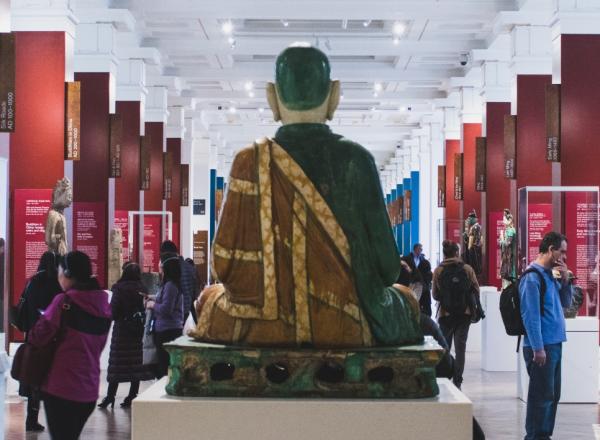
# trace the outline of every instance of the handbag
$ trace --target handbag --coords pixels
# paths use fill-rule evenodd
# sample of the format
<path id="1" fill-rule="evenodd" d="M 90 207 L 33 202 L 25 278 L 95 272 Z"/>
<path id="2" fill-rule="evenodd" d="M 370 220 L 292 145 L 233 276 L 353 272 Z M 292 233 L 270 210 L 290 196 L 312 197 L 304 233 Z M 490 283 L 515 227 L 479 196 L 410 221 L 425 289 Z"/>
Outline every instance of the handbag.
<path id="1" fill-rule="evenodd" d="M 46 378 L 50 370 L 56 350 L 60 342 L 64 328 L 65 317 L 64 314 L 70 310 L 70 300 L 66 294 L 61 310 L 60 325 L 55 337 L 46 345 L 41 347 L 37 347 L 27 341 L 19 346 L 14 356 L 11 368 L 11 377 L 21 383 L 34 387 L 40 387 Z"/>
<path id="2" fill-rule="evenodd" d="M 485 318 L 486 316 L 481 304 L 479 296 L 474 290 L 471 294 L 471 302 L 470 306 L 471 314 L 471 323 L 476 323 Z"/>
<path id="3" fill-rule="evenodd" d="M 155 344 L 153 332 L 154 333 L 153 325 L 154 327 L 154 321 L 153 317 L 152 310 L 147 310 L 146 313 L 143 336 L 142 337 L 143 365 L 152 365 L 158 363 L 158 352 Z"/>

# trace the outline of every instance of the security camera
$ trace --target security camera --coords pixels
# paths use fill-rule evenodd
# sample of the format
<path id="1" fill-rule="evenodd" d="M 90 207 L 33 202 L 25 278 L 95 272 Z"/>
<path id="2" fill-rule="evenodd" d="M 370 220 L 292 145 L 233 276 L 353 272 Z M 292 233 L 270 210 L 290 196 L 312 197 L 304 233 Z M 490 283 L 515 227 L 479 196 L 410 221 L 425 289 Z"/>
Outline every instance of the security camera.
<path id="1" fill-rule="evenodd" d="M 469 54 L 461 54 L 459 60 L 461 66 L 465 66 L 467 65 L 469 60 L 468 55 Z"/>
<path id="2" fill-rule="evenodd" d="M 220 104 L 218 107 L 217 105 L 217 110 L 222 110 L 222 106 Z"/>

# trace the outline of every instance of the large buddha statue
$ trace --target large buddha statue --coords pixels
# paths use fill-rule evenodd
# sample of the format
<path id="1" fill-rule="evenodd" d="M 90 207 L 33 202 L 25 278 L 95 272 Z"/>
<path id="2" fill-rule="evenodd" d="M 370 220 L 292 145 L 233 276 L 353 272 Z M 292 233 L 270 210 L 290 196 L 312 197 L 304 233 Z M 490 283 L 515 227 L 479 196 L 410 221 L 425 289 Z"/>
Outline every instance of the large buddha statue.
<path id="1" fill-rule="evenodd" d="M 340 98 L 340 82 L 330 80 L 330 67 L 327 57 L 314 47 L 295 45 L 281 52 L 276 62 L 276 84 L 268 83 L 267 96 L 275 120 L 283 123 L 273 139 L 261 139 L 237 153 L 231 168 L 227 193 L 212 248 L 212 272 L 218 283 L 204 290 L 197 303 L 198 325 L 189 335 L 200 341 L 260 347 L 352 348 L 420 343 L 424 339 L 419 327 L 418 305 L 408 290 L 394 283 L 400 271 L 399 256 L 386 210 L 376 166 L 371 154 L 360 145 L 332 132 L 325 122 L 332 119 Z"/>

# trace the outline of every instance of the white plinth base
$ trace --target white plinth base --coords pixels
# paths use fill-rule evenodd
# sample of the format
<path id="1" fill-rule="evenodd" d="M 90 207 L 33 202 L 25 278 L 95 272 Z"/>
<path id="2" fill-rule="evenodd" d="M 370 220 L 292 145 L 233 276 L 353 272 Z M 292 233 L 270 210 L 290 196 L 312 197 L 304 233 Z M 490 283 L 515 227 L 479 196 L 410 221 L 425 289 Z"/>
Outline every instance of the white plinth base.
<path id="1" fill-rule="evenodd" d="M 291 399 L 175 398 L 165 394 L 166 377 L 141 394 L 133 403 L 132 428 L 132 440 L 199 439 L 222 440 L 240 439 L 251 440 L 304 440 L 308 439 L 349 440 L 363 440 L 367 439 L 396 440 L 470 440 L 472 436 L 472 405 L 469 399 L 446 379 L 439 380 L 440 394 L 437 398 L 407 400 Z"/>
<path id="2" fill-rule="evenodd" d="M 599 383 L 599 365 L 598 360 L 599 352 L 598 337 L 599 325 L 597 317 L 579 317 L 566 320 L 567 342 L 563 344 L 562 363 L 561 403 L 598 403 Z M 517 393 L 520 400 L 527 401 L 527 394 L 529 383 L 529 379 L 526 369 L 521 349 L 519 353 Z"/>
<path id="3" fill-rule="evenodd" d="M 499 308 L 500 294 L 496 287 L 481 287 L 481 298 L 482 306 L 486 313 L 486 317 L 482 322 L 482 349 L 481 353 L 482 369 L 486 371 L 503 372 L 514 372 L 517 368 L 517 352 L 516 354 L 517 338 L 506 335 Z"/>

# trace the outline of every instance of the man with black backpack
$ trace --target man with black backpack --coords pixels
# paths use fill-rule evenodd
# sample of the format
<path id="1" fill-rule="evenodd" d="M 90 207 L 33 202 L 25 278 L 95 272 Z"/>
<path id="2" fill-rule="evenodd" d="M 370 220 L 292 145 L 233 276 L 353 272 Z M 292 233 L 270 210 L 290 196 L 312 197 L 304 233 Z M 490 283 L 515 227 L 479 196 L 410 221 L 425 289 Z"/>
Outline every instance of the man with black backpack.
<path id="1" fill-rule="evenodd" d="M 557 406 L 560 399 L 561 375 L 562 343 L 566 341 L 566 332 L 563 308 L 571 305 L 572 291 L 567 267 L 564 261 L 567 250 L 567 240 L 565 236 L 556 232 L 550 232 L 544 236 L 539 246 L 539 255 L 523 274 L 519 284 L 520 311 L 525 333 L 523 344 L 523 354 L 530 379 L 528 393 L 526 423 L 526 440 L 535 440 L 550 439 L 554 428 Z"/>
<path id="2" fill-rule="evenodd" d="M 465 362 L 465 354 L 469 328 L 479 303 L 479 287 L 475 272 L 470 266 L 462 261 L 459 256 L 459 248 L 456 243 L 447 240 L 442 243 L 444 259 L 440 265 L 433 273 L 432 292 L 433 298 L 439 302 L 438 317 L 438 322 L 450 349 L 455 343 L 455 368 L 453 382 L 457 387 L 461 387 Z"/>

